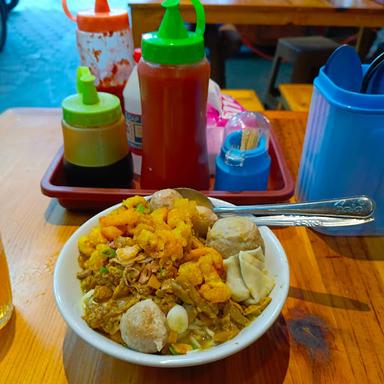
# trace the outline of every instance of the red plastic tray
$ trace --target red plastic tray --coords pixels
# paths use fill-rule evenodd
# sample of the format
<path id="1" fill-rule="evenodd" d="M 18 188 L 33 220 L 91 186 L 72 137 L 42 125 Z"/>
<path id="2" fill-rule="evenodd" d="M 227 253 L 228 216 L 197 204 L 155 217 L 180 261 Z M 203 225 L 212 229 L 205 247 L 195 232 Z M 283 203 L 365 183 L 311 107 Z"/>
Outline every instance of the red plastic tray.
<path id="1" fill-rule="evenodd" d="M 63 169 L 63 149 L 61 148 L 53 159 L 41 181 L 41 189 L 43 194 L 50 197 L 57 198 L 60 204 L 67 209 L 76 210 L 101 210 L 119 202 L 130 196 L 137 195 L 149 195 L 155 192 L 154 190 L 144 190 L 140 188 L 140 179 L 133 180 L 132 188 L 127 189 L 111 188 L 89 188 L 72 186 L 68 185 Z M 272 129 L 271 134 L 269 150 L 271 158 L 271 168 L 267 191 L 252 191 L 234 192 L 209 190 L 203 192 L 208 196 L 225 200 L 235 204 L 250 204 L 279 202 L 287 200 L 294 194 L 294 182 L 285 162 L 282 152 L 276 140 Z M 211 186 L 215 180 L 212 179 Z"/>

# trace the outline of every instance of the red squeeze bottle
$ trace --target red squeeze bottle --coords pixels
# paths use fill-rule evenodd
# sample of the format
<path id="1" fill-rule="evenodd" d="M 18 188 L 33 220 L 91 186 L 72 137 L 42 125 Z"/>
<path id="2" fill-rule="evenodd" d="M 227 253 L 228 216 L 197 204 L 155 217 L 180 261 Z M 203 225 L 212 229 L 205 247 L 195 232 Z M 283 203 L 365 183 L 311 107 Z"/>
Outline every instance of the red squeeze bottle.
<path id="1" fill-rule="evenodd" d="M 206 136 L 206 112 L 210 67 L 205 55 L 203 34 L 205 27 L 205 18 L 203 6 L 198 0 L 192 0 L 197 16 L 196 32 L 187 31 L 178 9 L 179 0 L 166 0 L 162 4 L 166 11 L 158 31 L 144 34 L 142 38 L 142 58 L 138 65 L 138 71 L 141 94 L 143 141 L 143 155 L 141 177 L 141 187 L 145 189 L 157 189 L 171 187 L 189 187 L 206 191 L 209 186 L 209 175 Z"/>
<path id="2" fill-rule="evenodd" d="M 63 10 L 69 18 L 77 23 L 77 43 L 80 55 L 82 65 L 90 68 L 92 73 L 96 78 L 96 86 L 98 91 L 110 93 L 116 95 L 120 100 L 122 108 L 124 109 L 123 91 L 124 87 L 133 67 L 133 45 L 132 36 L 129 24 L 128 12 L 124 9 L 114 8 L 110 8 L 107 0 L 95 0 L 95 5 L 93 9 L 86 10 L 78 12 L 74 17 L 70 12 L 67 5 L 67 0 L 62 0 Z"/>

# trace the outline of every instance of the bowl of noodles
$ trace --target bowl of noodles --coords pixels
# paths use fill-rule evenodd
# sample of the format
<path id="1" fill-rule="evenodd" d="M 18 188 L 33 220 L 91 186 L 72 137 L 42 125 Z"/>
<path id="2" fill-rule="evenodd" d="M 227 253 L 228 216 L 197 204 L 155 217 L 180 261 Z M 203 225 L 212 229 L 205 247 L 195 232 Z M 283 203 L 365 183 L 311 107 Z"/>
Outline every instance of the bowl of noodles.
<path id="1" fill-rule="evenodd" d="M 141 365 L 165 367 L 177 367 L 203 364 L 224 358 L 243 349 L 258 339 L 273 323 L 279 315 L 287 297 L 289 285 L 289 268 L 285 253 L 278 240 L 268 227 L 256 227 L 251 217 L 231 217 L 217 218 L 213 212 L 175 194 L 173 190 L 162 190 L 151 198 L 135 196 L 99 213 L 79 227 L 65 244 L 56 262 L 54 273 L 54 295 L 58 309 L 69 327 L 82 339 L 99 350 L 116 358 Z M 215 206 L 229 206 L 232 204 L 216 199 L 210 199 Z"/>

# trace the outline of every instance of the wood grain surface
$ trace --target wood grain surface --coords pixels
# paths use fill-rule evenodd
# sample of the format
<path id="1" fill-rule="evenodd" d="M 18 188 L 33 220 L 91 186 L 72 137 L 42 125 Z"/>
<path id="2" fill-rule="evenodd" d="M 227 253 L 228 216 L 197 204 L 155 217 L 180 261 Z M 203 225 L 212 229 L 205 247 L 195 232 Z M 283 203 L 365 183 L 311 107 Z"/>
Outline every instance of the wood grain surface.
<path id="1" fill-rule="evenodd" d="M 64 243 L 81 223 L 88 218 L 88 214 L 71 213 L 40 193 L 39 184 L 42 176 L 61 143 L 60 117 L 56 110 L 11 110 L 0 116 L 0 191 L 1 205 L 0 228 L 10 266 L 16 310 L 9 324 L 0 331 L 0 383 L 200 383 L 296 383 L 384 383 L 384 302 L 383 298 L 384 264 L 384 237 L 328 237 L 303 228 L 274 229 L 286 252 L 290 263 L 291 275 L 289 297 L 279 318 L 261 339 L 243 351 L 221 361 L 192 368 L 166 369 L 142 367 L 123 362 L 103 354 L 85 343 L 68 328 L 56 309 L 52 292 L 52 278 L 55 261 Z M 306 118 L 306 113 L 280 111 L 267 113 L 272 122 L 292 173 L 296 175 L 299 163 Z"/>
<path id="2" fill-rule="evenodd" d="M 308 112 L 310 107 L 311 100 L 313 91 L 313 84 L 298 84 L 288 83 L 284 84 L 282 83 L 278 86 L 281 96 L 283 108 L 293 111 L 297 111 Z"/>
<path id="3" fill-rule="evenodd" d="M 382 27 L 384 23 L 384 7 L 379 1 L 369 0 L 202 0 L 205 10 L 207 23 L 215 24 L 220 23 L 257 25 L 286 25 L 290 24 L 312 26 L 339 26 L 362 27 Z M 136 47 L 140 46 L 141 37 L 142 33 L 157 30 L 159 26 L 164 10 L 160 5 L 162 0 L 127 0 L 130 8 L 134 41 Z M 180 7 L 185 21 L 195 22 L 195 14 L 190 0 L 182 0 Z"/>

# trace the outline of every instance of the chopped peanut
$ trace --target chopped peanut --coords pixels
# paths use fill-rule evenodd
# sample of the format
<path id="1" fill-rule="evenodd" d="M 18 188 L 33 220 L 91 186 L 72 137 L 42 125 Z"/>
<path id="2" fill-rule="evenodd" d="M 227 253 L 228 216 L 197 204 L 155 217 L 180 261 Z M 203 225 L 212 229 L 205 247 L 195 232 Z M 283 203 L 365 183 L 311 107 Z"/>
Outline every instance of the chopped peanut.
<path id="1" fill-rule="evenodd" d="M 147 285 L 152 288 L 157 289 L 159 289 L 161 285 L 161 283 L 153 273 L 148 281 Z"/>
<path id="2" fill-rule="evenodd" d="M 172 344 L 176 343 L 178 336 L 177 332 L 170 330 L 168 336 L 167 343 Z"/>

